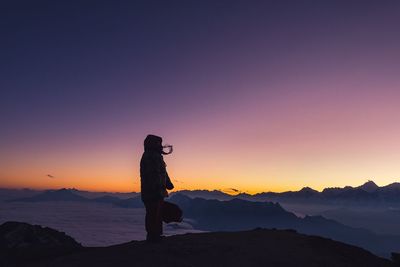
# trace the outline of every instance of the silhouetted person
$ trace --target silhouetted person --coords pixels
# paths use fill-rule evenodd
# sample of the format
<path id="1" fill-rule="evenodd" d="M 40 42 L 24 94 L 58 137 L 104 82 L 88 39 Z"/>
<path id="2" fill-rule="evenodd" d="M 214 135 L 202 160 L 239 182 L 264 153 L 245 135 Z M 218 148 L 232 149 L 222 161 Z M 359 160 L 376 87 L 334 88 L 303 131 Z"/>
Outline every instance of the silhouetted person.
<path id="1" fill-rule="evenodd" d="M 141 159 L 140 165 L 141 187 L 141 197 L 146 209 L 145 226 L 147 232 L 147 236 L 146 240 L 156 242 L 161 240 L 163 231 L 162 226 L 163 218 L 165 222 L 176 221 L 181 221 L 182 213 L 178 207 L 171 203 L 164 202 L 164 198 L 168 196 L 167 188 L 170 190 L 174 188 L 166 170 L 166 165 L 163 159 L 163 155 L 172 153 L 172 146 L 164 146 L 169 147 L 170 151 L 166 152 L 163 151 L 162 138 L 154 135 L 148 135 L 144 141 L 144 152 Z M 176 215 L 176 208 L 179 209 L 180 214 Z M 177 208 L 172 207 L 171 209 L 171 204 Z M 172 214 L 173 219 L 170 218 Z"/>

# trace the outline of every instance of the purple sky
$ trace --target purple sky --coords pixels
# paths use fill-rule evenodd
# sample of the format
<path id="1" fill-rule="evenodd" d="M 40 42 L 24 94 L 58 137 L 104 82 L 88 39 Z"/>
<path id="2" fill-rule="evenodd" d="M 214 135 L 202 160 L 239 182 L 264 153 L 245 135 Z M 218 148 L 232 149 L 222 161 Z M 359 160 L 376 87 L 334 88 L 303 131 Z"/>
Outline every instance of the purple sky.
<path id="1" fill-rule="evenodd" d="M 1 86 L 0 119 L 0 186 L 48 187 L 73 186 L 92 189 L 129 191 L 133 188 L 137 191 L 138 166 L 143 138 L 149 133 L 159 134 L 175 145 L 175 154 L 168 158 L 170 170 L 182 188 L 214 188 L 235 187 L 250 191 L 295 189 L 304 185 L 321 187 L 357 183 L 372 177 L 380 184 L 395 181 L 400 170 L 397 166 L 400 130 L 398 101 L 399 97 L 400 45 L 400 3 L 396 1 L 77 1 L 18 1 L 4 5 L 0 12 L 1 50 L 0 54 Z M 49 181 L 45 176 L 50 172 L 60 178 Z"/>

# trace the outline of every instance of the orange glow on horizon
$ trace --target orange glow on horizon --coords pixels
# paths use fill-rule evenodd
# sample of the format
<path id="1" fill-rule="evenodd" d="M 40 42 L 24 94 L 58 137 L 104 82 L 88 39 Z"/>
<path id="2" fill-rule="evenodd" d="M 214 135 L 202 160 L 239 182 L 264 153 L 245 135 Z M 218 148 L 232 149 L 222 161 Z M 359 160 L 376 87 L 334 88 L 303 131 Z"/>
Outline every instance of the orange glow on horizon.
<path id="1" fill-rule="evenodd" d="M 165 157 L 169 173 L 177 189 L 204 189 L 208 190 L 234 188 L 242 192 L 253 193 L 272 191 L 279 192 L 300 189 L 305 186 L 320 190 L 326 187 L 356 186 L 373 179 L 377 184 L 383 185 L 398 181 L 400 170 L 398 159 L 400 155 L 400 144 L 398 140 L 400 126 L 395 123 L 399 118 L 397 97 L 369 96 L 366 91 L 362 99 L 356 95 L 352 98 L 341 99 L 334 95 L 331 89 L 323 94 L 315 91 L 309 94 L 317 94 L 319 100 L 315 103 L 313 97 L 299 97 L 294 93 L 267 105 L 252 104 L 267 97 L 261 94 L 252 99 L 240 99 L 247 102 L 247 109 L 242 110 L 233 104 L 213 116 L 204 116 L 199 113 L 183 119 L 170 128 L 153 130 L 143 129 L 133 137 L 130 133 L 118 134 L 110 139 L 92 132 L 89 136 L 77 138 L 74 144 L 61 135 L 54 135 L 54 140 L 40 142 L 34 139 L 2 149 L 0 156 L 0 187 L 37 188 L 76 188 L 85 190 L 131 192 L 140 190 L 139 169 L 143 138 L 149 132 L 157 133 L 174 145 L 174 154 Z M 193 121 L 197 121 L 194 126 L 188 126 Z M 53 180 L 47 174 L 55 175 Z"/>

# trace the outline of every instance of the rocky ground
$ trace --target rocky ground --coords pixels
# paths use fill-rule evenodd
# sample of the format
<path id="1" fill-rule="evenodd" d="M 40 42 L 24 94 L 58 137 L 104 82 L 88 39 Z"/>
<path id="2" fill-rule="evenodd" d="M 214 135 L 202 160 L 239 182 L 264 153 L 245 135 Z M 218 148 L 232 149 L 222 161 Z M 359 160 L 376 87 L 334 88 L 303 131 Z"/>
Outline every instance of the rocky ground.
<path id="1" fill-rule="evenodd" d="M 176 267 L 183 266 L 277 266 L 285 267 L 294 266 L 322 266 L 326 267 L 333 266 L 360 266 L 364 267 L 395 266 L 390 260 L 380 258 L 360 248 L 320 237 L 303 235 L 290 230 L 280 230 L 256 229 L 251 231 L 233 232 L 218 232 L 180 235 L 167 237 L 160 243 L 147 243 L 143 241 L 134 241 L 116 246 L 92 248 L 76 246 L 67 246 L 63 253 L 58 240 L 50 237 L 46 240 L 54 240 L 53 244 L 48 243 L 48 249 L 43 246 L 36 246 L 41 251 L 35 250 L 30 251 L 28 247 L 18 248 L 18 253 L 14 253 L 16 248 L 6 248 L 10 251 L 14 250 L 13 254 L 2 254 L 2 266 L 55 266 L 59 267 L 68 266 L 94 266 L 98 267 L 109 266 L 117 267 L 130 266 L 172 266 Z M 54 247 L 60 248 L 55 253 Z M 58 234 L 54 236 L 66 238 Z M 72 240 L 66 239 L 70 245 Z M 5 243 L 3 238 L 3 248 Z"/>

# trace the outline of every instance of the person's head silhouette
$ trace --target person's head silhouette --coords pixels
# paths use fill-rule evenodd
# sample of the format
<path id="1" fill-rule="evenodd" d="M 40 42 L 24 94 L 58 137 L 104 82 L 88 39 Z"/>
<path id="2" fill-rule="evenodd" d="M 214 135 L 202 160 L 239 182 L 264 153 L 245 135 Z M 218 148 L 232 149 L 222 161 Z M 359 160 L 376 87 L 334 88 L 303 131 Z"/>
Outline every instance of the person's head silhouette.
<path id="1" fill-rule="evenodd" d="M 163 146 L 162 143 L 162 137 L 150 134 L 145 138 L 144 143 L 144 150 L 147 151 L 151 151 L 166 155 L 172 153 L 172 147 L 171 145 L 167 145 Z M 169 148 L 169 151 L 167 152 L 163 151 L 163 148 Z"/>

